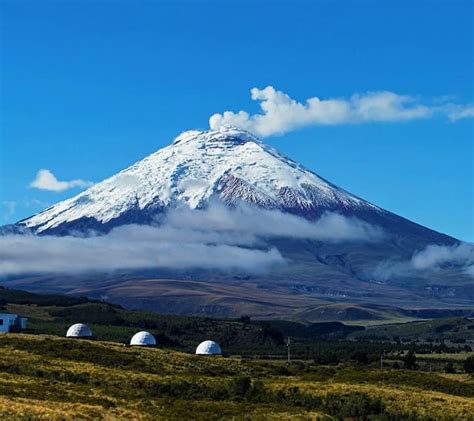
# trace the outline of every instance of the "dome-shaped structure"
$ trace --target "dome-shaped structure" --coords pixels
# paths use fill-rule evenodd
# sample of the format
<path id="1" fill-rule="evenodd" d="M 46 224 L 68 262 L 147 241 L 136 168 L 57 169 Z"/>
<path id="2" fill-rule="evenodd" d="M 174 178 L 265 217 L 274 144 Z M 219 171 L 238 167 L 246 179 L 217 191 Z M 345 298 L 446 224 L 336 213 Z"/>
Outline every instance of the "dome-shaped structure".
<path id="1" fill-rule="evenodd" d="M 150 333 L 146 331 L 142 331 L 137 333 L 131 338 L 130 345 L 135 346 L 152 346 L 156 345 L 156 341 L 154 336 Z"/>
<path id="2" fill-rule="evenodd" d="M 199 344 L 196 350 L 196 355 L 221 355 L 222 353 L 221 349 L 218 343 L 215 342 L 210 340 L 207 340 Z"/>
<path id="3" fill-rule="evenodd" d="M 78 323 L 73 325 L 67 330 L 66 337 L 82 338 L 88 338 L 92 337 L 92 332 L 88 326 L 82 323 Z"/>

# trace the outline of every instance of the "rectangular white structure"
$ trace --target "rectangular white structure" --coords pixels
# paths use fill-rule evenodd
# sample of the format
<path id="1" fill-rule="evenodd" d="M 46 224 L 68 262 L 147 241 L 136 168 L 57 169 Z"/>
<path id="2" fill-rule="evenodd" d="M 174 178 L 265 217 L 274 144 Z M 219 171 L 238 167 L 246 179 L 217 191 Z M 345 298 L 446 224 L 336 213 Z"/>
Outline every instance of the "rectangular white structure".
<path id="1" fill-rule="evenodd" d="M 4 313 L 0 313 L 0 333 L 7 333 L 13 330 L 22 330 L 26 328 L 26 323 L 27 319 L 19 316 L 16 314 Z"/>

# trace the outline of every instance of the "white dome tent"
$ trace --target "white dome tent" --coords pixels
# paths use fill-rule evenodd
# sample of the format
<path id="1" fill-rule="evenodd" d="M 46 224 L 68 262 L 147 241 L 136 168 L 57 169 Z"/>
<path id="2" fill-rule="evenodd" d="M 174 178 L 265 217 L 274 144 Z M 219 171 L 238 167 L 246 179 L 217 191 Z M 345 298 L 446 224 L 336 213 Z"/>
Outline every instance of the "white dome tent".
<path id="1" fill-rule="evenodd" d="M 221 349 L 218 343 L 215 342 L 211 340 L 207 340 L 199 344 L 196 350 L 196 355 L 221 355 L 222 353 Z"/>
<path id="2" fill-rule="evenodd" d="M 156 340 L 154 336 L 150 333 L 146 331 L 141 331 L 137 333 L 131 338 L 130 345 L 133 346 L 155 346 L 156 344 Z"/>
<path id="3" fill-rule="evenodd" d="M 75 338 L 91 338 L 92 336 L 92 332 L 90 328 L 85 324 L 81 323 L 77 323 L 71 326 L 70 326 L 66 334 L 66 337 Z"/>

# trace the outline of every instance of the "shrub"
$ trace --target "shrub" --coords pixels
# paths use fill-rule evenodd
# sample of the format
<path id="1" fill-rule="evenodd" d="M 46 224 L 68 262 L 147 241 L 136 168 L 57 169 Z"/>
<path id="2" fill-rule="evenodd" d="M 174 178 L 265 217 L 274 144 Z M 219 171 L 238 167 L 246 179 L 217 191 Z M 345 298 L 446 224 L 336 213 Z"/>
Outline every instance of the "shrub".
<path id="1" fill-rule="evenodd" d="M 231 383 L 229 387 L 230 395 L 234 397 L 244 398 L 250 388 L 252 383 L 250 378 L 246 376 L 239 376 L 235 378 L 234 378 Z"/>
<path id="2" fill-rule="evenodd" d="M 302 407 L 309 410 L 321 408 L 322 404 L 321 398 L 313 395 L 302 393 L 298 387 L 294 387 L 287 389 L 278 391 L 274 397 L 274 401 L 287 405 L 292 406 Z"/>
<path id="3" fill-rule="evenodd" d="M 404 364 L 404 368 L 409 369 L 416 369 L 417 366 L 416 361 L 416 356 L 413 350 L 410 350 L 407 354 L 402 357 L 402 360 Z"/>
<path id="4" fill-rule="evenodd" d="M 275 368 L 274 367 L 273 373 L 276 375 L 286 376 L 290 375 L 290 372 L 286 366 L 279 366 Z"/>
<path id="5" fill-rule="evenodd" d="M 464 362 L 464 369 L 467 373 L 472 374 L 474 374 L 474 356 L 469 356 Z"/>
<path id="6" fill-rule="evenodd" d="M 269 392 L 264 386 L 261 380 L 256 380 L 252 382 L 252 386 L 247 393 L 247 400 L 254 403 L 262 403 L 267 402 L 273 399 L 274 394 Z"/>
<path id="7" fill-rule="evenodd" d="M 360 364 L 365 365 L 369 363 L 369 358 L 366 352 L 359 350 L 357 350 L 351 354 L 350 358 Z"/>
<path id="8" fill-rule="evenodd" d="M 344 395 L 333 393 L 328 394 L 324 402 L 324 408 L 329 414 L 340 419 L 352 418 L 363 419 L 375 415 L 380 415 L 385 413 L 385 406 L 380 398 L 373 398 L 364 393 L 357 392 L 354 392 Z"/>
<path id="9" fill-rule="evenodd" d="M 449 373 L 452 374 L 456 372 L 456 371 L 452 362 L 448 362 L 444 368 L 445 373 Z"/>

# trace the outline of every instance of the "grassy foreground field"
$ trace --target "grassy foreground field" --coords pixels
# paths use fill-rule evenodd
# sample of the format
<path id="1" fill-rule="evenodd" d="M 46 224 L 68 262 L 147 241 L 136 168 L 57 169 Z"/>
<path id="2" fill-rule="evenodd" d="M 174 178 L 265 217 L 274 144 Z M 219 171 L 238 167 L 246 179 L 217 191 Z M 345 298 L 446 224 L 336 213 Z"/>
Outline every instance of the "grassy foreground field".
<path id="1" fill-rule="evenodd" d="M 160 419 L 343 419 L 349 418 L 379 420 L 411 419 L 415 420 L 474 419 L 474 379 L 464 374 L 440 374 L 415 371 L 368 368 L 351 365 L 323 366 L 308 362 L 296 361 L 286 368 L 284 361 L 241 360 L 236 358 L 207 358 L 170 350 L 125 347 L 119 343 L 68 339 L 45 335 L 9 334 L 0 336 L 0 418 L 31 419 L 91 419 L 95 418 Z"/>

